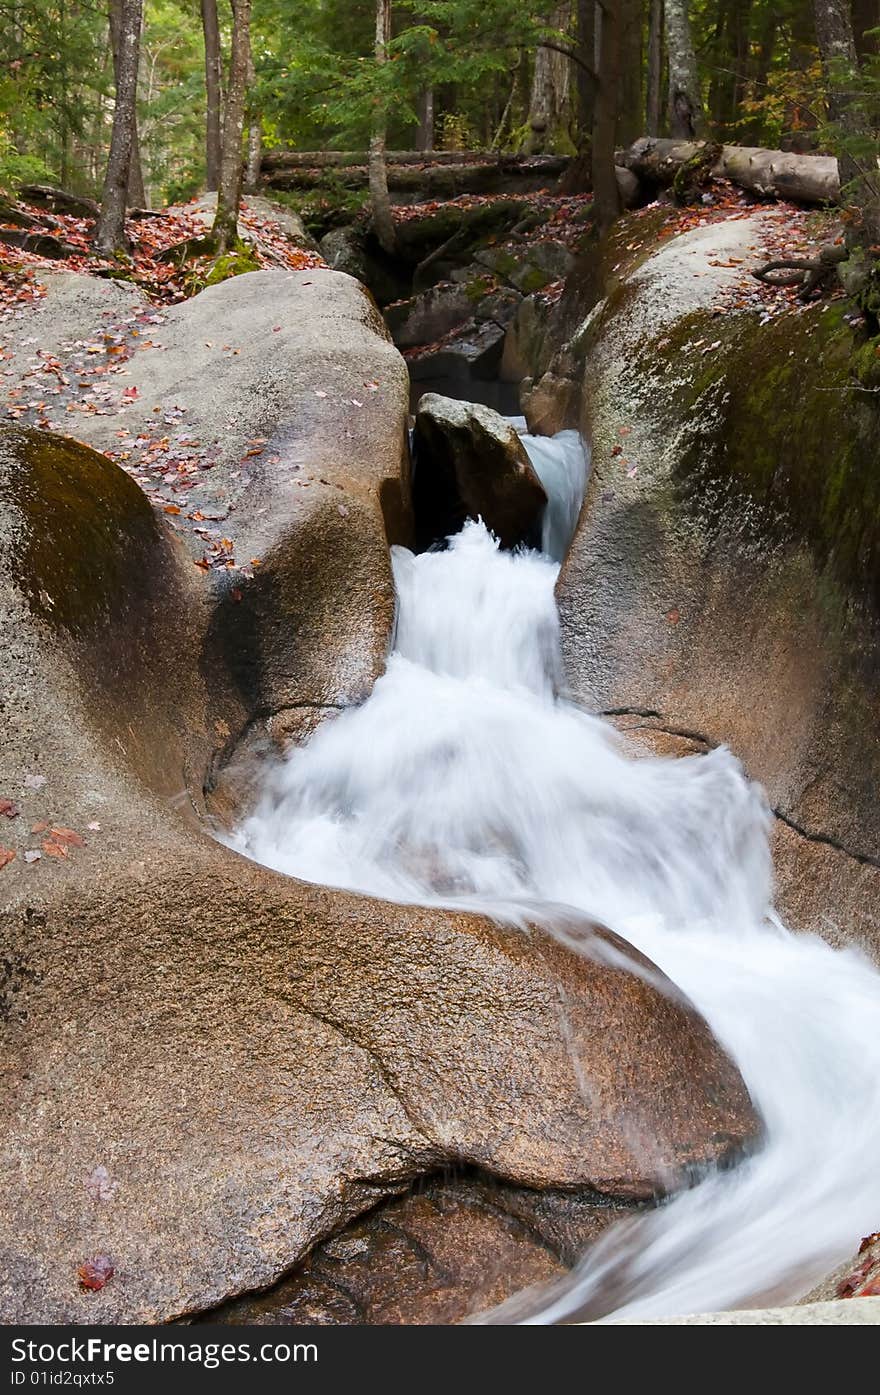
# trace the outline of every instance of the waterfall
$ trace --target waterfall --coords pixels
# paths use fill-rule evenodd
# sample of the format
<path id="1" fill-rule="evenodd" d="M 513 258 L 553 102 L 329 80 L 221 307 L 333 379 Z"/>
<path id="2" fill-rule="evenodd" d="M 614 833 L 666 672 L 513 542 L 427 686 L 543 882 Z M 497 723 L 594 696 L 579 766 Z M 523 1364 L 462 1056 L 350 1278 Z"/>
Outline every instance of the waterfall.
<path id="1" fill-rule="evenodd" d="M 276 769 L 259 807 L 236 834 L 235 846 L 256 860 L 294 876 L 408 903 L 476 908 L 567 934 L 554 908 L 565 904 L 617 931 L 644 952 L 688 995 L 736 1062 L 766 1127 L 763 1147 L 733 1170 L 714 1172 L 649 1213 L 615 1226 L 554 1291 L 518 1297 L 484 1320 L 538 1322 L 683 1313 L 797 1296 L 854 1249 L 860 1236 L 880 1225 L 880 976 L 862 955 L 792 932 L 775 916 L 768 836 L 772 820 L 764 797 L 727 749 L 676 760 L 647 756 L 608 725 L 558 696 L 559 650 L 554 585 L 583 493 L 586 462 L 574 432 L 526 444 L 550 497 L 542 552 L 503 553 L 482 523 L 468 522 L 445 550 L 416 555 L 400 547 L 392 549 L 399 610 L 395 650 L 367 702 L 326 722 Z"/>

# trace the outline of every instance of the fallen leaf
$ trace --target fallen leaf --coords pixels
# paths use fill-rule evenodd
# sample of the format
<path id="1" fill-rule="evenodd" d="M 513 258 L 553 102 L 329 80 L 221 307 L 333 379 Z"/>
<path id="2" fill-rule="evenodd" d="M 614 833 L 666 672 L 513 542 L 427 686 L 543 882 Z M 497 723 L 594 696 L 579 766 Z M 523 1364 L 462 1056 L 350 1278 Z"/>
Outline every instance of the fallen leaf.
<path id="1" fill-rule="evenodd" d="M 81 836 L 74 830 L 64 827 L 54 827 L 50 830 L 52 839 L 57 842 L 75 847 L 80 847 L 84 846 L 84 841 Z"/>
<path id="2" fill-rule="evenodd" d="M 180 507 L 175 504 L 169 504 L 164 506 L 163 510 L 166 514 L 175 515 L 179 515 L 181 511 Z"/>
<path id="3" fill-rule="evenodd" d="M 47 855 L 58 858 L 68 858 L 68 851 L 67 847 L 50 840 L 45 840 L 42 844 L 42 849 Z"/>
<path id="4" fill-rule="evenodd" d="M 47 777 L 40 774 L 27 774 L 24 778 L 25 787 L 32 789 L 41 789 L 47 782 Z"/>
<path id="5" fill-rule="evenodd" d="M 31 864 L 41 859 L 42 855 L 38 850 L 29 849 L 24 852 L 24 860 L 27 864 Z"/>
<path id="6" fill-rule="evenodd" d="M 90 821 L 87 825 L 87 829 L 94 832 L 101 831 L 101 826 L 100 822 L 96 821 Z"/>
<path id="7" fill-rule="evenodd" d="M 19 807 L 13 800 L 6 798 L 0 798 L 0 815 L 4 815 L 10 819 L 16 818 L 20 813 Z"/>
<path id="8" fill-rule="evenodd" d="M 107 1201 L 112 1199 L 118 1189 L 119 1183 L 111 1175 L 106 1166 L 99 1164 L 85 1180 L 86 1190 L 95 1201 Z"/>
<path id="9" fill-rule="evenodd" d="M 45 832 L 49 826 L 46 821 L 39 821 L 33 825 L 30 830 L 32 834 L 39 834 Z"/>
<path id="10" fill-rule="evenodd" d="M 0 870 L 7 866 L 10 862 L 14 860 L 16 856 L 16 852 L 17 851 L 0 846 Z"/>
<path id="11" fill-rule="evenodd" d="M 107 1255 L 98 1255 L 80 1265 L 77 1271 L 77 1276 L 80 1286 L 87 1291 L 100 1291 L 114 1274 L 114 1265 Z"/>

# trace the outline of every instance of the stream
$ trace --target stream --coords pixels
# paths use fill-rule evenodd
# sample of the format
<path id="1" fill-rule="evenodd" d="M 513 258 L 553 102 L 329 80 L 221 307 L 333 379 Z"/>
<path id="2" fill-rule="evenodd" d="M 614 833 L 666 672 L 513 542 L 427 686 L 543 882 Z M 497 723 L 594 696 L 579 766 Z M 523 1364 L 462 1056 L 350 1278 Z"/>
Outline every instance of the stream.
<path id="1" fill-rule="evenodd" d="M 393 653 L 367 702 L 325 723 L 276 768 L 258 808 L 240 828 L 232 845 L 261 863 L 290 875 L 401 902 L 480 910 L 496 918 L 535 925 L 571 944 L 571 909 L 611 927 L 656 963 L 691 999 L 737 1064 L 766 1127 L 761 1147 L 732 1170 L 712 1171 L 652 1210 L 614 1226 L 555 1289 L 520 1295 L 478 1320 L 533 1323 L 660 1316 L 784 1301 L 803 1294 L 880 1223 L 880 976 L 863 955 L 787 929 L 773 911 L 773 872 L 768 842 L 772 818 L 763 794 L 726 748 L 675 760 L 651 756 L 563 696 L 554 586 L 582 501 L 588 463 L 575 432 L 549 439 L 523 438 L 549 496 L 541 552 L 502 553 L 482 523 L 469 521 L 443 552 L 392 551 L 399 614 Z"/>

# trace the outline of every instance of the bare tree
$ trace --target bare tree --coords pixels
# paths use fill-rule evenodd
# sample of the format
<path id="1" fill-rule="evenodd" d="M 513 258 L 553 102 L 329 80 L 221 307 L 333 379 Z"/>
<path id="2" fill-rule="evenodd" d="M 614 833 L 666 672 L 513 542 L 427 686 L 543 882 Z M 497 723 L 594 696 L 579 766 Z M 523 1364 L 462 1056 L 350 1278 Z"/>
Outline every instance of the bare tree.
<path id="1" fill-rule="evenodd" d="M 242 146 L 250 53 L 250 26 L 251 0 L 232 0 L 233 26 L 227 99 L 223 127 L 222 155 L 216 214 L 212 230 L 212 237 L 218 252 L 225 252 L 236 243 L 238 235 L 238 222 L 243 172 Z"/>
<path id="2" fill-rule="evenodd" d="M 146 203 L 141 159 L 137 112 L 137 105 L 135 101 L 134 123 L 127 192 L 128 207 L 143 207 Z M 111 0 L 109 11 L 109 28 L 114 70 L 114 79 L 118 82 L 118 68 L 120 52 L 120 35 L 122 19 L 122 0 Z"/>
<path id="3" fill-rule="evenodd" d="M 201 0 L 201 8 L 205 53 L 206 107 L 206 188 L 210 191 L 217 190 L 219 185 L 222 147 L 221 139 L 222 62 L 217 0 Z"/>
<path id="4" fill-rule="evenodd" d="M 381 247 L 390 254 L 396 248 L 396 236 L 393 222 L 388 185 L 386 155 L 387 115 L 384 95 L 380 90 L 376 99 L 369 155 L 369 186 L 374 230 Z M 377 0 L 376 9 L 375 46 L 374 50 L 376 63 L 380 69 L 386 65 L 391 34 L 391 0 Z"/>
<path id="5" fill-rule="evenodd" d="M 119 48 L 116 69 L 116 92 L 110 150 L 103 187 L 101 209 L 95 232 L 95 245 L 98 251 L 111 256 L 126 249 L 125 215 L 130 166 L 136 120 L 136 102 L 140 41 L 143 13 L 143 0 L 120 0 Z"/>
<path id="6" fill-rule="evenodd" d="M 680 139 L 691 139 L 702 134 L 703 118 L 699 79 L 691 32 L 688 0 L 665 0 L 665 21 L 669 74 L 669 114 L 670 136 Z"/>
<path id="7" fill-rule="evenodd" d="M 620 214 L 622 205 L 617 181 L 615 158 L 619 96 L 621 37 L 621 0 L 605 0 L 601 7 L 597 6 L 596 21 L 596 50 L 598 58 L 592 148 L 592 181 L 597 222 L 600 230 L 605 232 Z"/>

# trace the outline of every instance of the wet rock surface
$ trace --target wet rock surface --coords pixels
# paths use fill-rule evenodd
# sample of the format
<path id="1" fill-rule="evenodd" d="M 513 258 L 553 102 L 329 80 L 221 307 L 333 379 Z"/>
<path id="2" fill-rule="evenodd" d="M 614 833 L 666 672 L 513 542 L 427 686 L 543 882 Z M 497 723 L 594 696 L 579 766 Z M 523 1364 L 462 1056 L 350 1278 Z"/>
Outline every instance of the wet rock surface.
<path id="1" fill-rule="evenodd" d="M 0 1172 L 6 1200 L 0 1309 L 6 1321 L 168 1321 L 275 1283 L 323 1240 L 420 1177 L 451 1165 L 479 1168 L 519 1187 L 647 1200 L 691 1167 L 734 1156 L 758 1130 L 740 1077 L 697 1015 L 652 968 L 606 931 L 581 926 L 587 956 L 474 915 L 396 906 L 283 878 L 217 844 L 206 817 L 224 766 L 251 741 L 284 742 L 364 693 L 381 669 L 394 617 L 387 542 L 407 539 L 405 370 L 361 288 L 348 277 L 318 272 L 245 274 L 170 312 L 128 359 L 125 427 L 136 440 L 172 402 L 217 450 L 204 489 L 226 504 L 237 566 L 201 566 L 202 539 L 112 461 L 80 444 L 11 427 L 0 440 L 0 590 L 4 638 L 0 795 L 16 808 L 4 819 L 0 948 L 5 1035 Z M 131 290 L 72 276 L 51 288 L 33 320 L 60 343 L 71 311 L 87 337 L 101 318 L 132 306 Z M 475 1260 L 447 1283 L 449 1311 L 493 1300 L 494 1288 L 474 1296 Z M 454 1205 L 475 1257 L 494 1241 L 490 1223 L 463 1200 Z M 543 1250 L 504 1239 L 515 1275 L 527 1281 L 550 1265 Z M 83 413 L 83 433 L 100 446 L 118 438 L 119 414 Z M 100 1289 L 83 1289 L 77 1274 L 98 1255 L 113 1269 Z M 226 790 L 227 817 L 246 796 Z"/>
<path id="2" fill-rule="evenodd" d="M 839 305 L 792 311 L 766 323 L 755 310 L 730 308 L 729 287 L 759 253 L 768 214 L 758 213 L 675 236 L 646 257 L 642 247 L 590 319 L 580 425 L 593 446 L 593 472 L 579 530 L 558 587 L 564 663 L 574 692 L 596 710 L 640 712 L 658 727 L 729 745 L 766 789 L 781 822 L 776 834 L 781 908 L 796 924 L 838 941 L 849 938 L 878 953 L 878 925 L 871 910 L 880 863 L 880 828 L 874 795 L 880 774 L 880 747 L 865 735 L 876 728 L 880 690 L 877 650 L 877 552 L 872 485 L 864 472 L 876 439 L 876 410 L 872 396 L 847 390 L 857 341 Z M 808 395 L 815 424 L 807 441 L 796 404 Z"/>
<path id="3" fill-rule="evenodd" d="M 204 1315 L 203 1321 L 236 1324 L 452 1324 L 483 1313 L 521 1290 L 563 1278 L 580 1253 L 612 1223 L 634 1213 L 633 1206 L 597 1197 L 531 1192 L 485 1179 L 457 1179 L 453 1175 L 427 1179 L 401 1198 L 388 1201 L 344 1231 L 320 1244 L 300 1268 L 267 1293 L 247 1296 Z"/>
<path id="4" fill-rule="evenodd" d="M 547 497 L 516 432 L 507 420 L 489 408 L 432 393 L 424 395 L 418 406 L 413 442 L 415 460 L 414 499 L 418 541 L 422 547 L 458 531 L 466 518 L 481 518 L 505 548 L 535 538 Z"/>

